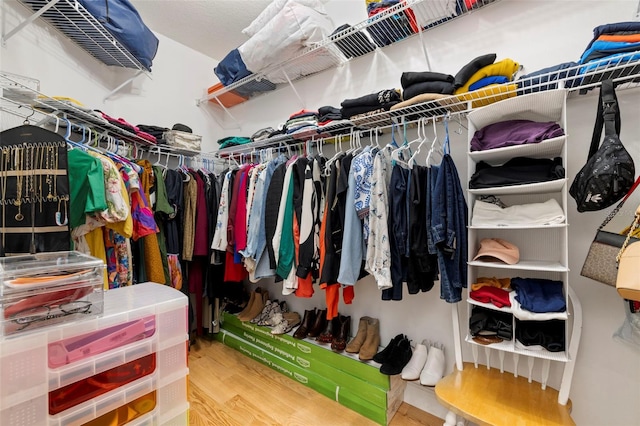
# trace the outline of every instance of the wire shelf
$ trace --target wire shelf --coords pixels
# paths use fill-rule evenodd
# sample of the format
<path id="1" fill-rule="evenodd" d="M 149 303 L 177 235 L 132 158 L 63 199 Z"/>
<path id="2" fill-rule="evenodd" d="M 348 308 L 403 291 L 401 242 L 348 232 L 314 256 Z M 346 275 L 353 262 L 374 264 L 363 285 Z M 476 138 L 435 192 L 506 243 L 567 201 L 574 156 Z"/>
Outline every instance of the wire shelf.
<path id="1" fill-rule="evenodd" d="M 418 35 L 427 30 L 478 9 L 498 0 L 470 0 L 464 1 L 448 0 L 436 2 L 429 0 L 408 0 L 386 9 L 349 28 L 343 30 L 308 48 L 298 55 L 250 75 L 229 85 L 213 91 L 206 96 L 198 100 L 198 104 L 210 101 L 223 106 L 222 96 L 230 92 L 249 98 L 275 90 L 280 83 L 292 81 L 327 69 L 336 67 L 350 60 L 370 53 L 379 48 L 385 47 Z"/>
<path id="2" fill-rule="evenodd" d="M 590 62 L 586 64 L 577 65 L 560 70 L 547 72 L 478 90 L 457 95 L 445 96 L 438 99 L 418 103 L 393 110 L 375 113 L 365 117 L 353 118 L 346 123 L 335 128 L 319 129 L 314 135 L 296 139 L 293 135 L 282 135 L 262 141 L 258 144 L 250 144 L 240 147 L 232 147 L 218 151 L 222 154 L 228 155 L 238 152 L 246 152 L 254 149 L 286 144 L 302 143 L 311 138 L 318 139 L 325 137 L 327 133 L 331 136 L 357 131 L 379 131 L 402 123 L 410 124 L 424 118 L 442 119 L 446 116 L 465 115 L 470 112 L 499 101 L 536 92 L 560 89 L 566 91 L 569 99 L 597 88 L 603 80 L 611 79 L 616 83 L 618 91 L 640 86 L 640 61 L 628 59 L 640 55 L 638 51 Z"/>
<path id="3" fill-rule="evenodd" d="M 92 56 L 107 65 L 134 69 L 150 72 L 150 69 L 146 67 L 139 61 L 117 40 L 111 34 L 103 25 L 80 4 L 74 0 L 19 0 L 25 7 L 37 13 L 43 8 L 49 7 L 39 16 L 64 35 L 73 41 Z"/>
<path id="4" fill-rule="evenodd" d="M 45 95 L 38 90 L 28 86 L 14 75 L 0 71 L 0 84 L 2 104 L 2 110 L 16 116 L 27 118 L 29 114 L 25 115 L 25 111 L 39 115 L 43 119 L 48 117 L 50 121 L 58 123 L 62 120 L 68 119 L 73 124 L 83 125 L 115 137 L 123 141 L 143 146 L 153 146 L 152 142 L 124 129 L 110 123 L 101 117 L 92 113 L 90 109 L 80 107 L 68 102 Z"/>

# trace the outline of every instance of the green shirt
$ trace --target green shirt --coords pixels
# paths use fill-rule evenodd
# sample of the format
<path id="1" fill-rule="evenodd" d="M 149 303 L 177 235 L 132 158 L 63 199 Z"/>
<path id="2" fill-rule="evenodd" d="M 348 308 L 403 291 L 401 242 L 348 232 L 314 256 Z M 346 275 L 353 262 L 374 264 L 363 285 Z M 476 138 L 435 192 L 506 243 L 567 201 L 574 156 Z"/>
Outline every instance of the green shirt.
<path id="1" fill-rule="evenodd" d="M 85 214 L 106 210 L 107 208 L 106 195 L 102 165 L 100 160 L 79 149 L 73 149 L 68 152 L 68 169 L 70 192 L 70 225 L 72 229 L 85 223 Z"/>

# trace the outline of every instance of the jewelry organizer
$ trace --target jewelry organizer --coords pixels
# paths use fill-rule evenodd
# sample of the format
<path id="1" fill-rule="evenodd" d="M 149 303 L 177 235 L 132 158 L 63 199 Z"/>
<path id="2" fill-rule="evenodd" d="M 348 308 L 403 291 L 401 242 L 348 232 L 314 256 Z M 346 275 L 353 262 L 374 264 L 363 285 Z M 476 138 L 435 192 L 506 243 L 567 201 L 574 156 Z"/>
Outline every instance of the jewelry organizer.
<path id="1" fill-rule="evenodd" d="M 67 172 L 67 148 L 65 139 L 58 134 L 36 126 L 24 125 L 3 131 L 0 135 L 0 184 L 2 213 L 0 232 L 2 232 L 2 246 L 7 255 L 61 251 L 68 250 L 70 246 L 70 232 L 68 224 L 69 210 L 69 186 Z"/>

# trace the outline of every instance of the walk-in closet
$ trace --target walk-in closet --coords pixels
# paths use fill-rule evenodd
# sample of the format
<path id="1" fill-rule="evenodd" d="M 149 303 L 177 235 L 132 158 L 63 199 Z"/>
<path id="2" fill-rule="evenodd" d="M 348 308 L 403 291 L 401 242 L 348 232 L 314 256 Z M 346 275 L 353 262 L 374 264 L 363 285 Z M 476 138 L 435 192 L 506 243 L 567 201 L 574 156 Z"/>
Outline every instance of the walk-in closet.
<path id="1" fill-rule="evenodd" d="M 633 1 L 592 2 L 491 0 L 263 0 L 214 2 L 126 0 L 3 0 L 0 11 L 0 425 L 372 425 L 640 425 L 640 301 L 626 299 L 616 289 L 617 261 L 594 251 L 595 237 L 608 230 L 621 254 L 638 243 L 637 219 L 640 141 L 640 3 Z M 618 136 L 628 156 L 613 156 L 615 183 L 578 201 L 574 184 L 601 134 Z"/>

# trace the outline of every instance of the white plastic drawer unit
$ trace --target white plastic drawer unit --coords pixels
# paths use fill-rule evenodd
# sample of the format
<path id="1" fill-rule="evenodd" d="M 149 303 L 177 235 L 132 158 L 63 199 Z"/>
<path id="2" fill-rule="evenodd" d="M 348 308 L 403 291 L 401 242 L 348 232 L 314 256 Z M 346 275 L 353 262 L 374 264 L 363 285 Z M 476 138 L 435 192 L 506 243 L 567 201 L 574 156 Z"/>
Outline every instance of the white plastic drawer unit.
<path id="1" fill-rule="evenodd" d="M 148 411 L 141 410 L 135 420 L 143 422 L 146 417 L 159 420 L 166 407 L 170 411 L 163 419 L 167 421 L 188 409 L 186 394 L 188 323 L 186 296 L 172 288 L 160 284 L 146 283 L 105 292 L 104 303 L 104 315 L 93 319 L 65 324 L 17 337 L 0 339 L 0 424 L 16 426 L 81 425 L 142 398 L 148 408 L 149 401 L 155 401 L 155 406 Z M 79 397 L 75 403 L 68 403 L 60 410 L 50 411 L 51 397 L 87 383 L 106 386 L 105 391 L 90 399 Z M 184 382 L 182 397 L 172 390 L 178 386 L 165 387 L 174 382 Z M 126 377 L 128 370 L 130 375 L 120 383 L 105 383 L 104 377 Z M 140 366 L 144 367 L 139 375 L 134 373 Z M 169 398 L 164 396 L 168 391 L 173 395 Z"/>

